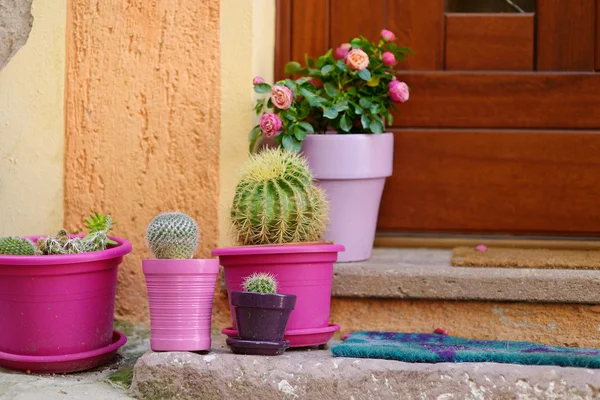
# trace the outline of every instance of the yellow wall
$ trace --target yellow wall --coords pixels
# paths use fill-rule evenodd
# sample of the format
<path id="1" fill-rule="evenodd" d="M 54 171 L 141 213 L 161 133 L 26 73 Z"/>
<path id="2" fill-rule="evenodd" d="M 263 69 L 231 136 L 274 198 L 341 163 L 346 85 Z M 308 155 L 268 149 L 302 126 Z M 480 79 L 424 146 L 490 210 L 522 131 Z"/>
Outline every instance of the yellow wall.
<path id="1" fill-rule="evenodd" d="M 161 0 L 130 2 L 70 0 L 67 41 L 65 196 L 65 224 L 70 231 L 82 229 L 82 217 L 94 208 L 111 214 L 116 222 L 115 234 L 129 239 L 135 248 L 133 254 L 126 257 L 120 269 L 116 317 L 136 321 L 148 321 L 146 288 L 140 260 L 150 256 L 144 238 L 147 225 L 156 214 L 162 211 L 179 210 L 195 218 L 201 229 L 201 242 L 195 257 L 208 257 L 218 240 L 220 103 L 220 87 L 219 0 Z"/>
<path id="2" fill-rule="evenodd" d="M 254 0 L 250 1 L 228 0 L 221 0 L 221 110 L 220 183 L 221 194 L 220 201 L 220 246 L 226 246 L 231 244 L 228 227 L 228 213 L 237 181 L 239 168 L 247 158 L 248 150 L 247 136 L 251 129 L 257 122 L 253 112 L 253 101 L 255 97 L 252 87 L 253 76 L 261 76 L 268 82 L 272 82 L 273 76 L 275 41 L 275 0 Z"/>
<path id="3" fill-rule="evenodd" d="M 32 8 L 34 20 L 28 41 L 0 72 L 0 235 L 19 235 L 52 233 L 61 227 L 63 220 L 64 95 L 66 0 L 34 0 Z"/>

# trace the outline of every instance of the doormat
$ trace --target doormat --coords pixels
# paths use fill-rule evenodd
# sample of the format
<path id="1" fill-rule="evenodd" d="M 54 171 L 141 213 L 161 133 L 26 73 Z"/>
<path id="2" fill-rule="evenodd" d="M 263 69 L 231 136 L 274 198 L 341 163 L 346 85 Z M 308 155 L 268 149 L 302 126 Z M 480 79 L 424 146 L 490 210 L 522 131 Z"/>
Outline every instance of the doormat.
<path id="1" fill-rule="evenodd" d="M 600 269 L 600 251 L 596 250 L 579 250 L 545 249 L 504 248 L 498 247 L 492 248 L 488 248 L 483 252 L 471 247 L 458 247 L 454 249 L 451 261 L 451 266 L 462 267 L 496 267 L 519 268 L 543 268 L 566 269 Z"/>
<path id="2" fill-rule="evenodd" d="M 361 331 L 353 333 L 343 342 L 330 348 L 335 357 L 371 358 L 394 360 L 413 363 L 472 362 L 489 362 L 531 365 L 552 365 L 568 367 L 600 368 L 600 349 L 556 347 L 527 342 L 477 340 L 434 334 L 406 333 Z"/>

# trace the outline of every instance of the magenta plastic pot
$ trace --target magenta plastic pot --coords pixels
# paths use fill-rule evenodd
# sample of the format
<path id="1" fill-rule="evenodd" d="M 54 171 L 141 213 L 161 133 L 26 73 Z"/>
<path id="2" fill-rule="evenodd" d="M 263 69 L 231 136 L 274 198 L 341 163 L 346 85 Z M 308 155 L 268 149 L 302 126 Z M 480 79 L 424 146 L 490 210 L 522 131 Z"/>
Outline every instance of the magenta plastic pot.
<path id="1" fill-rule="evenodd" d="M 143 261 L 143 271 L 145 275 L 150 308 L 151 328 L 151 349 L 155 351 L 202 351 L 209 350 L 211 346 L 211 316 L 215 286 L 219 268 L 219 259 L 148 259 Z"/>
<path id="2" fill-rule="evenodd" d="M 393 133 L 375 134 L 334 134 L 311 134 L 302 142 L 302 151 L 308 160 L 310 169 L 318 181 L 318 185 L 324 189 L 330 202 L 330 223 L 324 239 L 345 245 L 346 250 L 337 261 L 348 262 L 366 260 L 371 256 L 375 235 L 379 208 L 386 177 L 391 176 L 393 168 Z"/>
<path id="3" fill-rule="evenodd" d="M 255 272 L 271 272 L 279 282 L 278 292 L 296 295 L 296 305 L 290 315 L 286 330 L 286 337 L 291 343 L 291 347 L 310 346 L 325 344 L 339 327 L 329 325 L 333 265 L 338 256 L 338 252 L 344 251 L 344 246 L 336 244 L 299 244 L 291 245 L 249 246 L 215 249 L 212 254 L 219 257 L 219 261 L 224 268 L 224 276 L 231 305 L 231 290 L 243 290 L 242 285 L 244 278 Z M 233 306 L 231 306 L 232 324 L 233 328 L 225 328 L 223 332 L 234 337 L 237 328 Z M 293 335 L 287 334 L 294 331 Z"/>
<path id="4" fill-rule="evenodd" d="M 110 347 L 113 341 L 114 310 L 118 265 L 122 262 L 123 256 L 131 252 L 132 246 L 127 240 L 112 237 L 119 244 L 107 250 L 71 255 L 37 256 L 14 256 L 0 255 L 0 353 L 15 356 L 58 356 L 79 354 Z M 29 237 L 34 241 L 38 237 Z M 0 357 L 0 366 L 4 358 Z"/>

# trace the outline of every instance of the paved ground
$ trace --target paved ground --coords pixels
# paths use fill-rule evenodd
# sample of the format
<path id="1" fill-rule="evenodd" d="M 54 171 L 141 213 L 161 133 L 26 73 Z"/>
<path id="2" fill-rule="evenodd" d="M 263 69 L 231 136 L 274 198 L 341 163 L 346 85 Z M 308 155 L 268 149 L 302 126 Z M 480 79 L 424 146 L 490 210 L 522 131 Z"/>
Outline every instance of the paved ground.
<path id="1" fill-rule="evenodd" d="M 149 348 L 148 341 L 149 334 L 147 329 L 117 323 L 116 328 L 124 332 L 128 337 L 128 342 L 121 350 L 112 363 L 88 372 L 65 375 L 29 375 L 0 368 L 0 399 L 5 400 L 119 400 L 132 398 L 127 394 L 132 378 L 132 369 L 135 362 Z"/>

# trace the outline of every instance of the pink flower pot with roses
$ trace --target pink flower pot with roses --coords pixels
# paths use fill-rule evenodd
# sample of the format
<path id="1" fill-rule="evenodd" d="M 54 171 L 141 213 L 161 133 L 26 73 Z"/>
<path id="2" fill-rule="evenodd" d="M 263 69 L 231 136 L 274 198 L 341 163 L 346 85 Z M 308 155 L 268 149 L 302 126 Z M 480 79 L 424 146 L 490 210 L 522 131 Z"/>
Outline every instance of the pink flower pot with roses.
<path id="1" fill-rule="evenodd" d="M 392 110 L 399 111 L 398 106 L 410 99 L 409 86 L 401 80 L 396 65 L 412 52 L 409 48 L 396 45 L 394 32 L 383 29 L 379 42 L 372 42 L 363 37 L 355 38 L 315 59 L 306 56 L 305 66 L 295 62 L 287 63 L 285 72 L 300 78 L 283 80 L 270 85 L 258 76 L 253 81 L 255 92 L 268 95 L 256 101 L 255 112 L 260 116 L 260 122 L 249 134 L 250 152 L 260 151 L 260 141 L 283 147 L 289 151 L 302 152 L 320 186 L 325 190 L 330 202 L 330 222 L 325 239 L 344 245 L 347 250 L 339 256 L 339 261 L 346 262 L 365 260 L 371 256 L 380 202 L 386 179 L 393 172 L 393 134 L 385 131 L 393 122 Z"/>

